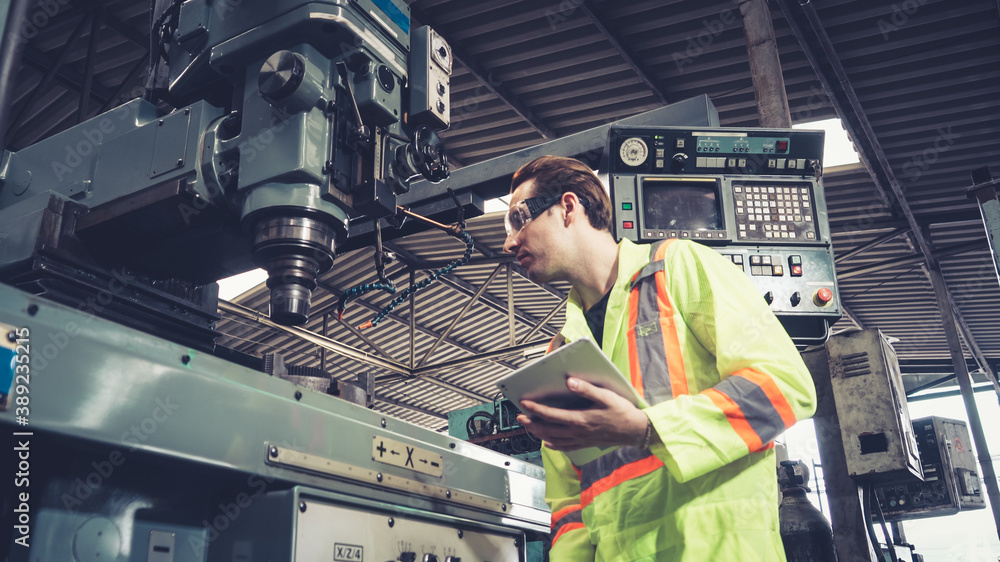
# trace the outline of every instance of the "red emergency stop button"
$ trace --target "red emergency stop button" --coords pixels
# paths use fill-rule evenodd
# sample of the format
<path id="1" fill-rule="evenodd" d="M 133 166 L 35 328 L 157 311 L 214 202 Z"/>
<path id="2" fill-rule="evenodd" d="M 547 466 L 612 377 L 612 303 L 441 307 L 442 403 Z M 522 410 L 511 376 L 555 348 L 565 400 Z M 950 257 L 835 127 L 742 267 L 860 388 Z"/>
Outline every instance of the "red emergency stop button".
<path id="1" fill-rule="evenodd" d="M 833 292 L 828 288 L 821 288 L 815 293 L 814 298 L 814 302 L 819 306 L 823 307 L 829 305 L 833 299 Z"/>

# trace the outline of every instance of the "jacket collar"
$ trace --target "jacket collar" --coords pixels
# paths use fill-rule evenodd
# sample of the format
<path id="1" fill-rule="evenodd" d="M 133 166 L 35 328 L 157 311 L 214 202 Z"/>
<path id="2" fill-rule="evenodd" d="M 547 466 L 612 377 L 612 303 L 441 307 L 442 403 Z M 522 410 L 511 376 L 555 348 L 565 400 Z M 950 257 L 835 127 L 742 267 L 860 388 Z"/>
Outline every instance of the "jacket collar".
<path id="1" fill-rule="evenodd" d="M 649 261 L 649 244 L 636 244 L 624 238 L 619 243 L 617 276 L 609 298 L 606 317 L 618 318 L 627 311 L 629 289 L 632 277 Z M 561 332 L 568 342 L 583 338 L 591 337 L 581 304 L 581 300 L 576 289 L 572 289 L 566 307 L 566 324 Z M 619 321 L 605 322 L 602 348 L 609 356 L 616 347 L 623 323 Z"/>

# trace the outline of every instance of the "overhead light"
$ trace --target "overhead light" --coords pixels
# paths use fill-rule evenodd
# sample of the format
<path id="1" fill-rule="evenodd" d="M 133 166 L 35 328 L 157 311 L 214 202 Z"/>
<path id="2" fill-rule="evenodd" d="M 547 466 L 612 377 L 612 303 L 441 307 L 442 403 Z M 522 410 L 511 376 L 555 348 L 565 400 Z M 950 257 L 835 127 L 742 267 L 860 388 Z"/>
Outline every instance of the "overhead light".
<path id="1" fill-rule="evenodd" d="M 522 352 L 525 358 L 532 358 L 532 357 L 544 355 L 548 348 L 547 344 L 538 346 L 526 349 Z"/>
<path id="2" fill-rule="evenodd" d="M 268 275 L 266 271 L 262 269 L 254 269 L 238 275 L 223 279 L 218 281 L 219 287 L 219 298 L 225 300 L 232 300 L 246 292 L 254 288 L 267 280 Z"/>
<path id="3" fill-rule="evenodd" d="M 853 143 L 839 118 L 834 118 L 806 123 L 800 123 L 793 125 L 794 129 L 824 130 L 826 134 L 824 144 L 823 166 L 827 169 L 837 166 L 852 164 L 860 162 L 858 155 Z"/>

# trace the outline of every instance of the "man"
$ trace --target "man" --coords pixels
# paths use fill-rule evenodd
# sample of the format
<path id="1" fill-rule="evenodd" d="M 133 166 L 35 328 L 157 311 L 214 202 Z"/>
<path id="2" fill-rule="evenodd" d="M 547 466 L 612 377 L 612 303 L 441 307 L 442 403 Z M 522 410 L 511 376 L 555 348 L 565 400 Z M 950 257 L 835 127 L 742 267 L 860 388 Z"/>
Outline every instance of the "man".
<path id="1" fill-rule="evenodd" d="M 573 285 L 566 311 L 566 324 L 552 344 L 592 337 L 651 406 L 642 410 L 610 391 L 568 376 L 567 388 L 595 403 L 587 410 L 561 410 L 525 400 L 518 421 L 544 442 L 543 453 L 547 482 L 546 499 L 552 511 L 552 560 L 676 560 L 691 561 L 784 560 L 777 515 L 778 493 L 772 440 L 795 422 L 813 415 L 816 391 L 798 352 L 750 280 L 727 260 L 710 249 L 685 239 L 647 245 L 613 241 L 609 197 L 595 174 L 585 165 L 572 159 L 544 156 L 525 165 L 514 175 L 504 250 L 514 255 L 531 280 L 541 283 L 564 279 Z M 594 461 L 576 468 L 562 452 L 594 445 L 622 447 Z"/>

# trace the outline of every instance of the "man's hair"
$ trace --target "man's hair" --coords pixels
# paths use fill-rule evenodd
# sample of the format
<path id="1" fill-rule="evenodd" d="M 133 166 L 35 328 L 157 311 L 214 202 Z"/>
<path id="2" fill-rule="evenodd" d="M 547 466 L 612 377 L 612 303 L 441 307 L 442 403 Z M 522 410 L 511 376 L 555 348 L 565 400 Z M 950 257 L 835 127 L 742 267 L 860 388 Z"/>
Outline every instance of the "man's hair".
<path id="1" fill-rule="evenodd" d="M 611 231 L 611 204 L 607 193 L 599 178 L 587 165 L 575 159 L 553 156 L 542 156 L 522 166 L 512 177 L 511 192 L 524 183 L 533 180 L 533 196 L 549 197 L 562 195 L 567 192 L 572 192 L 589 203 L 585 208 L 585 213 L 592 227 L 598 230 Z"/>

